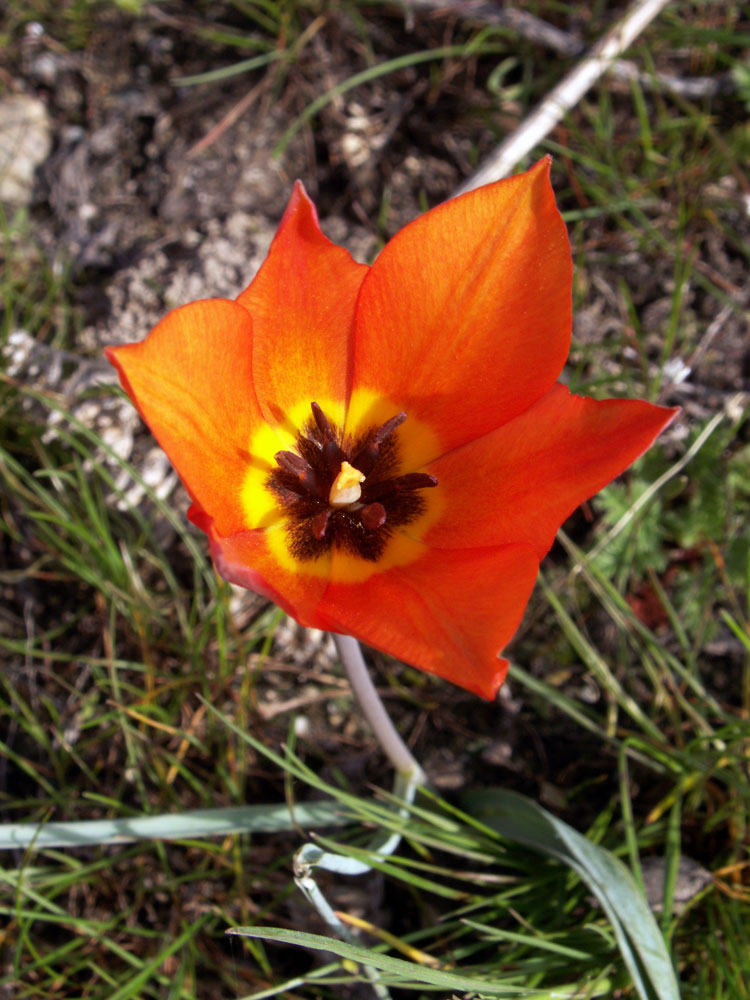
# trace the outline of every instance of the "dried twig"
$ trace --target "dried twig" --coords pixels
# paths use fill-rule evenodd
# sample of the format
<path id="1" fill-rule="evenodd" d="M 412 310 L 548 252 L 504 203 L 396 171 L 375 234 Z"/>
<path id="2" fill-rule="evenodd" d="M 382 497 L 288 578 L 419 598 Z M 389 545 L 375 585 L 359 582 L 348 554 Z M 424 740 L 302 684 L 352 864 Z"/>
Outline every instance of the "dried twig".
<path id="1" fill-rule="evenodd" d="M 483 25 L 494 25 L 507 29 L 527 41 L 550 50 L 565 58 L 575 58 L 584 55 L 586 45 L 579 35 L 562 29 L 524 10 L 511 7 L 497 7 L 496 2 L 485 0 L 408 0 L 408 12 L 411 17 L 415 11 L 428 11 L 435 16 L 452 16 Z M 670 73 L 644 71 L 632 61 L 615 59 L 607 71 L 614 81 L 628 83 L 635 80 L 646 90 L 656 90 L 690 99 L 700 99 L 732 92 L 737 88 L 731 72 L 711 76 L 683 77 Z"/>
<path id="2" fill-rule="evenodd" d="M 561 29 L 522 9 L 498 6 L 495 0 L 430 0 L 407 0 L 406 4 L 407 16 L 412 17 L 415 11 L 429 11 L 435 14 L 448 14 L 485 25 L 489 24 L 509 29 L 518 35 L 535 44 L 543 46 L 565 57 L 575 57 L 581 55 L 585 47 L 581 39 Z M 407 21 L 407 29 L 411 26 Z"/>
<path id="3" fill-rule="evenodd" d="M 517 129 L 500 144 L 485 164 L 457 190 L 459 194 L 507 176 L 524 156 L 545 137 L 586 92 L 611 66 L 614 60 L 626 50 L 651 21 L 667 4 L 669 0 L 636 0 L 623 17 L 592 49 L 590 53 L 561 81 Z"/>
<path id="4" fill-rule="evenodd" d="M 716 338 L 722 331 L 728 320 L 732 315 L 745 309 L 750 298 L 750 285 L 732 297 L 732 301 L 726 303 L 707 328 L 700 341 L 684 363 L 678 358 L 674 360 L 672 377 L 665 381 L 660 391 L 656 401 L 660 402 L 690 377 Z"/>
<path id="5" fill-rule="evenodd" d="M 203 152 L 221 137 L 227 129 L 231 128 L 235 123 L 252 105 L 268 86 L 268 77 L 264 76 L 260 81 L 243 96 L 224 116 L 218 123 L 214 126 L 197 142 L 188 150 L 186 155 L 187 159 L 192 159 Z"/>
<path id="6" fill-rule="evenodd" d="M 673 74 L 643 72 L 633 61 L 617 59 L 611 66 L 608 72 L 614 80 L 629 83 L 635 79 L 645 89 L 671 93 L 690 100 L 704 98 L 732 92 L 735 88 L 734 80 L 730 72 L 708 77 L 680 77 Z"/>

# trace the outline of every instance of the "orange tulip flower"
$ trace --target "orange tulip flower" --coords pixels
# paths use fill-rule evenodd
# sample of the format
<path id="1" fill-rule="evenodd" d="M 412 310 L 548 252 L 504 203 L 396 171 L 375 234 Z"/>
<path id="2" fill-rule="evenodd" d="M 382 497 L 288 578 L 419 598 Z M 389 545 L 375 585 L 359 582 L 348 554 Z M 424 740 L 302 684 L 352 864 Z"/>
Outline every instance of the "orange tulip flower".
<path id="1" fill-rule="evenodd" d="M 546 158 L 526 173 L 476 190 L 429 211 L 396 234 L 369 268 L 322 235 L 314 206 L 298 182 L 266 259 L 252 283 L 235 301 L 210 298 L 174 310 L 140 343 L 108 349 L 123 385 L 175 466 L 194 502 L 188 516 L 209 535 L 212 557 L 223 578 L 269 597 L 304 625 L 350 635 L 490 699 L 507 673 L 507 661 L 497 656 L 519 626 L 538 568 L 564 518 L 644 452 L 676 412 L 639 401 L 597 401 L 574 395 L 556 381 L 568 354 L 571 326 L 571 256 L 566 230 L 555 204 Z"/>

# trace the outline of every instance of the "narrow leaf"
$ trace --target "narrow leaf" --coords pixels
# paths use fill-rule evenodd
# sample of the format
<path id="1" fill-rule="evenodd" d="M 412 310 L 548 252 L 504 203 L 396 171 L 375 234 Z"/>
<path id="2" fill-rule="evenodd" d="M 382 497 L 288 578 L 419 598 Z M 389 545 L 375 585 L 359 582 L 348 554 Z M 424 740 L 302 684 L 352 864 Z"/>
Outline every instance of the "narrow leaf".
<path id="1" fill-rule="evenodd" d="M 641 1000 L 680 1000 L 679 988 L 664 939 L 648 905 L 627 868 L 608 851 L 592 843 L 571 827 L 522 795 L 502 789 L 489 789 L 469 793 L 462 802 L 466 811 L 503 836 L 557 858 L 573 869 L 596 896 L 612 925 L 620 950 Z"/>
<path id="2" fill-rule="evenodd" d="M 491 980 L 438 969 L 397 958 L 357 945 L 320 935 L 272 927 L 250 926 L 230 929 L 226 934 L 289 944 L 334 954 L 343 959 L 350 960 L 377 970 L 393 977 L 392 984 L 405 988 L 421 984 L 461 993 L 474 993 L 488 997 L 511 997 L 522 996 L 527 1000 L 539 1000 L 543 997 L 560 999 L 580 997 L 579 987 L 568 988 L 564 986 L 550 991 L 530 991 L 525 987 L 499 983 L 496 978 Z"/>
<path id="3" fill-rule="evenodd" d="M 15 823 L 0 825 L 0 850 L 33 846 L 39 848 L 88 846 L 92 845 L 119 844 L 146 839 L 178 840 L 221 836 L 246 832 L 273 832 L 303 827 L 337 826 L 349 822 L 337 804 L 327 801 L 295 805 L 293 815 L 286 805 L 264 805 L 193 810 L 180 813 L 141 817 L 63 822 L 49 822 L 45 824 Z"/>

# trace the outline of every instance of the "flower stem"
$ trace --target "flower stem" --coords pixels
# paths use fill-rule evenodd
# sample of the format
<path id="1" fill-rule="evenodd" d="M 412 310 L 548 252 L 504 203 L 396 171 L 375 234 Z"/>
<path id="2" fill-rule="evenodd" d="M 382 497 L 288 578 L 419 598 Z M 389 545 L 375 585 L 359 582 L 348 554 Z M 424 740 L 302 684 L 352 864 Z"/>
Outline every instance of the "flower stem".
<path id="1" fill-rule="evenodd" d="M 358 641 L 349 636 L 332 633 L 354 693 L 377 739 L 395 770 L 394 796 L 402 801 L 397 813 L 404 821 L 408 821 L 409 807 L 413 801 L 418 787 L 426 782 L 426 775 L 401 738 L 383 705 L 368 672 Z M 326 922 L 331 931 L 343 940 L 355 944 L 359 943 L 351 930 L 340 919 L 318 887 L 314 872 L 319 869 L 347 875 L 360 875 L 373 870 L 369 859 L 352 857 L 325 850 L 317 843 L 307 843 L 295 854 L 295 883 Z M 369 848 L 371 854 L 379 858 L 387 857 L 396 851 L 401 841 L 402 833 L 398 830 L 375 837 Z M 365 963 L 363 968 L 378 1000 L 390 1000 L 388 989 L 380 980 L 379 972 Z"/>
<path id="2" fill-rule="evenodd" d="M 367 670 L 358 641 L 350 636 L 333 633 L 334 640 L 354 693 L 379 743 L 398 774 L 407 777 L 416 784 L 423 784 L 426 779 L 424 772 L 402 739 L 385 709 Z"/>

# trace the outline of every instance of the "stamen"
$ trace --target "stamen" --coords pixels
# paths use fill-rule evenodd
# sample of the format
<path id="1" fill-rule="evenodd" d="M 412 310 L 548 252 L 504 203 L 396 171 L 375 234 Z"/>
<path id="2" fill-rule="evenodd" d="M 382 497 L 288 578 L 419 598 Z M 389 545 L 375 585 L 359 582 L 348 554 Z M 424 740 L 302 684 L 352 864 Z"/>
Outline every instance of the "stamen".
<path id="1" fill-rule="evenodd" d="M 330 489 L 329 500 L 330 505 L 335 508 L 347 507 L 359 500 L 362 492 L 360 484 L 365 481 L 365 477 L 358 469 L 353 467 L 349 462 L 343 460 L 339 472 Z"/>
<path id="2" fill-rule="evenodd" d="M 343 461 L 347 459 L 347 455 L 342 449 L 328 420 L 319 404 L 312 402 L 311 407 L 314 419 L 322 440 L 315 442 L 322 451 L 326 470 L 330 480 L 337 475 Z"/>
<path id="3" fill-rule="evenodd" d="M 310 522 L 310 528 L 313 535 L 319 541 L 323 539 L 332 513 L 331 509 L 325 509 L 314 516 Z"/>
<path id="4" fill-rule="evenodd" d="M 407 412 L 401 411 L 378 428 L 372 436 L 372 440 L 378 444 L 382 444 L 391 433 L 407 419 Z"/>
<path id="5" fill-rule="evenodd" d="M 366 488 L 366 500 L 370 502 L 386 498 L 395 494 L 400 494 L 437 486 L 438 480 L 433 476 L 423 473 L 409 473 L 402 476 L 369 484 Z"/>
<path id="6" fill-rule="evenodd" d="M 361 522 L 366 529 L 374 530 L 383 526 L 386 521 L 386 511 L 382 504 L 378 503 L 371 503 L 364 507 L 359 513 L 359 517 Z"/>
<path id="7" fill-rule="evenodd" d="M 382 445 L 390 436 L 407 418 L 406 412 L 400 412 L 371 433 L 360 450 L 352 459 L 353 464 L 364 471 L 366 475 L 370 473 L 378 458 Z"/>
<path id="8" fill-rule="evenodd" d="M 438 482 L 437 478 L 429 474 L 423 473 L 409 473 L 392 480 L 392 485 L 395 490 L 400 492 L 433 487 L 437 486 Z"/>
<path id="9" fill-rule="evenodd" d="M 322 454 L 325 467 L 329 480 L 338 475 L 341 465 L 346 459 L 346 454 L 335 440 L 327 440 L 324 444 L 322 450 Z"/>
<path id="10" fill-rule="evenodd" d="M 304 459 L 292 452 L 288 451 L 280 451 L 274 456 L 278 465 L 286 471 L 300 478 L 312 471 L 309 465 Z"/>
<path id="11" fill-rule="evenodd" d="M 307 461 L 295 453 L 288 451 L 280 451 L 274 455 L 276 461 L 280 468 L 296 477 L 307 490 L 313 492 L 319 492 L 319 487 L 318 478 L 312 468 Z"/>
<path id="12" fill-rule="evenodd" d="M 323 411 L 317 402 L 311 402 L 311 408 L 315 422 L 325 441 L 335 441 L 335 436 L 333 430 L 328 420 Z"/>

